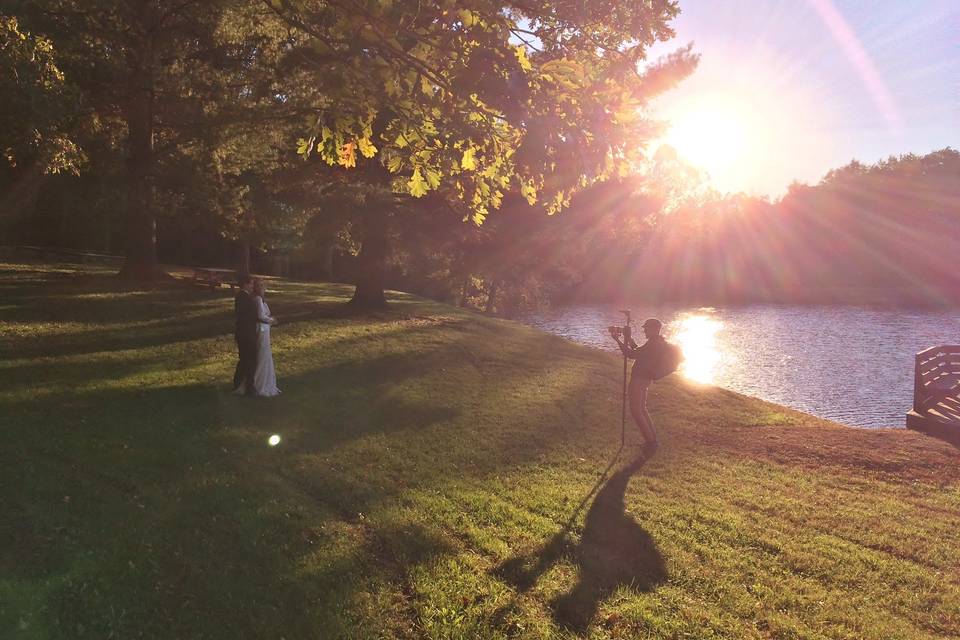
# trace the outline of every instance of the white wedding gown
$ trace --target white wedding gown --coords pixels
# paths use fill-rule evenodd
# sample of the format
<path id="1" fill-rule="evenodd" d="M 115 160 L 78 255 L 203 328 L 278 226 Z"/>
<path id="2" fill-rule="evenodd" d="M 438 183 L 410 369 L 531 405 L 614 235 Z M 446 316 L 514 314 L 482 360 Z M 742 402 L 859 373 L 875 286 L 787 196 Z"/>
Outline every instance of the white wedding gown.
<path id="1" fill-rule="evenodd" d="M 276 376 L 270 341 L 270 323 L 273 319 L 269 308 L 260 296 L 254 298 L 258 306 L 258 313 L 259 317 L 257 337 L 257 365 L 254 375 L 254 393 L 259 396 L 275 396 L 281 393 L 276 382 Z"/>

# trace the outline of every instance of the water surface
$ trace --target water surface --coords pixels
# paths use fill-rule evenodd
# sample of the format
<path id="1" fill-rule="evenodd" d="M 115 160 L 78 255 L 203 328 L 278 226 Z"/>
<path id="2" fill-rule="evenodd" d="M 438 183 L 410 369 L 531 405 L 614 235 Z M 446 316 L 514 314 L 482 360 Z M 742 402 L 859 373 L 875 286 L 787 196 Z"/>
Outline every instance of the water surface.
<path id="1" fill-rule="evenodd" d="M 915 353 L 929 346 L 960 343 L 960 312 L 878 309 L 844 306 L 796 306 L 767 304 L 725 308 L 633 307 L 634 327 L 638 342 L 643 340 L 639 326 L 645 317 L 657 317 L 665 322 L 664 335 L 682 346 L 686 359 L 680 374 L 698 382 L 716 385 L 853 426 L 864 427 L 901 427 L 912 404 Z M 623 325 L 623 317 L 614 306 L 583 305 L 524 315 L 520 320 L 544 330 L 590 346 L 615 351 L 616 347 L 605 328 L 611 324 Z"/>

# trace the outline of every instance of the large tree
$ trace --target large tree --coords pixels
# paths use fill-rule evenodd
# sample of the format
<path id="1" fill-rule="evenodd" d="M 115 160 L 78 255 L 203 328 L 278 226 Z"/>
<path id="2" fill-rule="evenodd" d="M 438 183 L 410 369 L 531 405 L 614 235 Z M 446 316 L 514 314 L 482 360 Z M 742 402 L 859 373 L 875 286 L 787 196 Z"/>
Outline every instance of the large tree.
<path id="1" fill-rule="evenodd" d="M 0 14 L 0 94 L 3 98 L 0 110 L 0 130 L 3 142 L 0 146 L 0 220 L 9 225 L 10 218 L 23 209 L 36 195 L 43 175 L 65 171 L 76 172 L 84 160 L 72 134 L 77 121 L 76 91 L 67 81 L 57 63 L 56 52 L 51 40 L 24 30 L 15 16 Z"/>
<path id="2" fill-rule="evenodd" d="M 93 3 L 76 0 L 0 0 L 0 6 L 53 41 L 68 79 L 82 90 L 85 105 L 104 136 L 112 137 L 123 160 L 125 175 L 126 261 L 121 273 L 136 280 L 154 280 L 159 274 L 156 249 L 157 190 L 167 176 L 161 175 L 179 162 L 203 164 L 226 176 L 225 189 L 237 187 L 229 183 L 237 172 L 247 169 L 231 159 L 257 146 L 234 144 L 231 137 L 256 128 L 255 119 L 280 100 L 270 86 L 269 71 L 258 75 L 275 39 L 257 24 L 246 24 L 236 19 L 253 3 L 240 0 L 105 0 Z M 248 164 L 254 162 L 257 154 L 247 154 Z M 218 192 L 216 201 L 230 200 Z"/>
<path id="3" fill-rule="evenodd" d="M 478 0 L 410 4 L 388 0 L 265 0 L 265 4 L 290 27 L 291 57 L 310 72 L 308 83 L 288 86 L 289 95 L 312 100 L 316 126 L 300 141 L 299 150 L 377 189 L 419 199 L 431 193 L 477 224 L 500 205 L 506 192 L 514 192 L 552 214 L 565 207 L 573 193 L 599 181 L 629 173 L 655 126 L 642 117 L 645 102 L 690 72 L 697 60 L 687 48 L 645 69 L 640 66 L 650 45 L 673 35 L 668 22 L 679 13 L 676 2 L 564 1 L 497 2 Z M 363 211 L 363 269 L 354 300 L 365 305 L 383 305 L 383 260 L 389 204 L 380 197 L 382 208 Z"/>

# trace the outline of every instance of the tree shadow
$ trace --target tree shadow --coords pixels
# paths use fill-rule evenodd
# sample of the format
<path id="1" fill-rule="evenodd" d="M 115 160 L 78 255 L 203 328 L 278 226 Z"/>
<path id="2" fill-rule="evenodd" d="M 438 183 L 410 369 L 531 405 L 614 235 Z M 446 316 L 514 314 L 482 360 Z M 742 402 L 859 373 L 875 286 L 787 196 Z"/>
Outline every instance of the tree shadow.
<path id="1" fill-rule="evenodd" d="M 64 311 L 53 314 L 39 314 L 34 310 L 15 309 L 0 312 L 0 320 L 11 322 L 35 322 L 39 320 L 65 320 L 89 325 L 89 329 L 58 334 L 0 339 L 0 357 L 15 359 L 70 356 L 148 348 L 232 335 L 234 328 L 232 299 L 221 298 L 222 307 L 185 323 L 178 314 L 190 301 L 151 297 L 150 301 L 130 305 L 126 299 L 77 303 L 64 300 L 59 303 Z M 307 322 L 348 320 L 362 317 L 365 322 L 386 324 L 412 318 L 411 314 L 390 310 L 375 314 L 359 314 L 339 300 L 284 300 L 270 301 L 272 313 L 279 318 L 282 326 L 291 326 Z M 142 322 L 146 320 L 150 323 L 122 326 L 123 322 Z"/>
<path id="2" fill-rule="evenodd" d="M 667 574 L 663 559 L 652 537 L 630 516 L 625 513 L 624 496 L 630 479 L 647 461 L 642 456 L 623 467 L 603 482 L 619 458 L 619 451 L 598 482 L 575 510 L 563 528 L 535 554 L 512 558 L 496 568 L 494 573 L 512 584 L 521 592 L 529 591 L 549 568 L 564 558 L 572 560 L 580 568 L 578 582 L 570 591 L 550 601 L 554 619 L 560 625 L 577 632 L 585 631 L 595 616 L 600 603 L 620 587 L 626 586 L 638 591 L 649 591 L 665 580 Z M 571 540 L 570 533 L 580 511 L 595 492 L 595 497 L 586 516 L 579 544 Z"/>
<path id="3" fill-rule="evenodd" d="M 0 267 L 0 295 L 0 321 L 26 327 L 36 323 L 67 323 L 71 330 L 30 335 L 24 332 L 0 338 L 0 358 L 18 359 L 74 356 L 155 347 L 204 339 L 229 336 L 234 330 L 233 304 L 234 290 L 210 291 L 182 278 L 146 291 L 107 274 L 80 275 L 69 271 L 6 269 Z M 346 284 L 286 282 L 278 290 L 267 295 L 272 312 L 286 326 L 315 321 L 345 321 L 361 319 L 366 323 L 389 323 L 421 317 L 423 301 L 404 293 L 390 292 L 388 297 L 392 304 L 384 310 L 369 313 L 348 303 L 354 287 Z M 188 310 L 192 316 L 185 322 L 182 315 Z"/>

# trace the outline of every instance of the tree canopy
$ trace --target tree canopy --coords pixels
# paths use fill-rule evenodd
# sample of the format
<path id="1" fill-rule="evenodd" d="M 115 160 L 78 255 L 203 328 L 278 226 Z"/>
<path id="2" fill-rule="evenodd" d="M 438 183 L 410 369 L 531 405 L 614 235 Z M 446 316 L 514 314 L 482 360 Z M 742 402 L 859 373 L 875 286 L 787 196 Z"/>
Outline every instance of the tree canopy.
<path id="1" fill-rule="evenodd" d="M 0 10 L 23 20 L 55 44 L 65 74 L 79 90 L 84 113 L 90 117 L 97 144 L 113 149 L 124 171 L 127 274 L 151 279 L 156 272 L 157 211 L 188 207 L 178 190 L 198 194 L 222 234 L 246 242 L 272 223 L 260 224 L 251 194 L 257 190 L 260 204 L 272 202 L 265 194 L 286 192 L 284 174 L 299 174 L 290 162 L 293 151 L 314 159 L 311 183 L 319 195 L 335 184 L 364 185 L 376 205 L 359 207 L 356 235 L 363 247 L 380 246 L 387 212 L 406 197 L 426 198 L 479 225 L 511 192 L 552 214 L 569 204 L 572 194 L 597 182 L 630 173 L 655 126 L 642 115 L 646 102 L 691 71 L 697 60 L 688 49 L 642 68 L 648 46 L 673 35 L 668 23 L 678 12 L 676 2 L 618 3 L 444 1 L 414 4 L 387 0 L 231 0 L 168 2 L 156 0 L 111 0 L 94 6 L 75 0 L 2 1 Z M 289 221 L 289 229 L 303 229 L 306 216 L 277 205 L 268 218 Z M 361 251 L 377 264 L 384 257 Z"/>
<path id="2" fill-rule="evenodd" d="M 277 0 L 270 4 L 285 23 L 295 29 L 302 59 L 310 67 L 316 117 L 314 128 L 298 144 L 302 155 L 315 154 L 329 165 L 350 168 L 374 159 L 387 169 L 392 190 L 420 198 L 433 191 L 478 223 L 501 204 L 505 192 L 513 191 L 553 213 L 568 203 L 572 193 L 598 181 L 629 173 L 653 127 L 641 116 L 645 102 L 689 73 L 697 59 L 686 49 L 643 71 L 638 67 L 651 43 L 673 36 L 667 23 L 679 12 L 675 2 L 625 3 L 444 1 L 419 5 L 384 0 L 368 2 L 320 2 Z"/>

